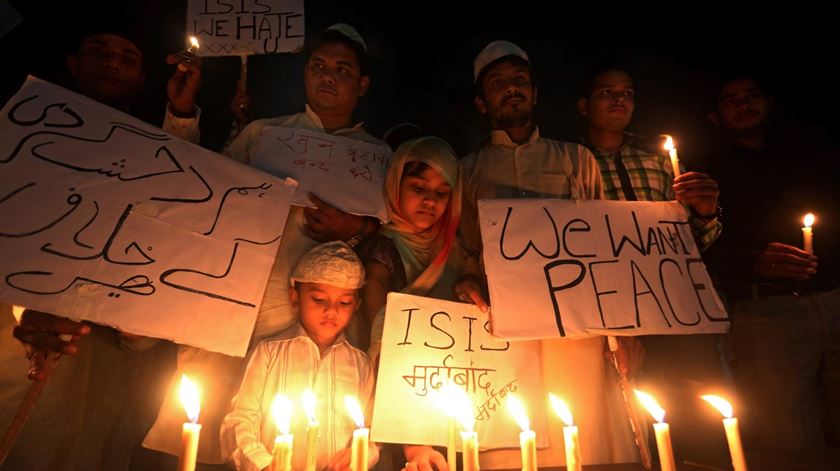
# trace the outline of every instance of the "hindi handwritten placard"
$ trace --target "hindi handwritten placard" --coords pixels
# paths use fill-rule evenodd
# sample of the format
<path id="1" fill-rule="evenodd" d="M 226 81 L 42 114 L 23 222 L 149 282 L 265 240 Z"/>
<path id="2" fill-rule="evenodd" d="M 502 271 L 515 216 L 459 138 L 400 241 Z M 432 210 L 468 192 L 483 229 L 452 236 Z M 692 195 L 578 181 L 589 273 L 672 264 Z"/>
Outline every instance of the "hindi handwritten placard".
<path id="1" fill-rule="evenodd" d="M 196 37 L 201 45 L 196 54 L 203 56 L 245 55 L 288 52 L 296 52 L 302 50 L 304 42 L 304 0 L 188 0 L 187 5 L 187 28 L 188 34 Z"/>
<path id="2" fill-rule="evenodd" d="M 514 392 L 527 405 L 540 448 L 547 445 L 545 395 L 543 390 L 539 342 L 507 342 L 489 335 L 489 317 L 473 305 L 397 293 L 388 293 L 387 304 L 372 425 L 372 439 L 381 442 L 446 446 L 448 418 L 437 403 L 436 394 L 447 384 L 463 389 L 471 399 L 481 448 L 518 447 L 520 430 L 509 413 L 505 397 Z"/>
<path id="3" fill-rule="evenodd" d="M 31 76 L 0 114 L 0 260 L 0 301 L 115 327 L 130 333 L 162 338 L 230 355 L 244 356 L 287 217 L 295 185 L 200 148 L 120 112 Z"/>
<path id="4" fill-rule="evenodd" d="M 729 319 L 710 279 L 691 233 L 686 209 L 677 202 L 580 201 L 530 199 L 512 200 L 479 200 L 480 226 L 484 249 L 483 254 L 490 292 L 494 333 L 504 338 L 519 339 L 589 336 L 595 334 L 624 335 L 722 333 L 728 331 Z M 529 313 L 529 323 L 521 323 L 522 313 Z"/>
<path id="5" fill-rule="evenodd" d="M 278 126 L 267 126 L 264 130 L 251 165 L 274 175 L 293 178 L 299 185 L 292 202 L 296 205 L 313 207 L 307 195 L 311 192 L 328 203 L 351 214 L 374 216 L 385 222 L 388 218 L 383 193 L 384 179 L 391 156 L 391 150 L 386 146 L 312 130 Z"/>

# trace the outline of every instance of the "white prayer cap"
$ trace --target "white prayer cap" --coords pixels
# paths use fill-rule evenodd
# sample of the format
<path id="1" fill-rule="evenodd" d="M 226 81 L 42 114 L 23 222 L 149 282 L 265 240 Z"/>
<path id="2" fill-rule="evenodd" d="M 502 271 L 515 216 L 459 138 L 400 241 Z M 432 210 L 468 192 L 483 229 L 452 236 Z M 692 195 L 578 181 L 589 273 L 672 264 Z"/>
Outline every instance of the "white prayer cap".
<path id="1" fill-rule="evenodd" d="M 508 56 L 513 56 L 518 57 L 529 63 L 529 59 L 527 53 L 517 45 L 511 42 L 502 40 L 497 40 L 490 43 L 479 53 L 474 62 L 474 82 L 476 82 L 483 69 L 493 62 L 501 58 Z"/>
<path id="2" fill-rule="evenodd" d="M 337 23 L 327 28 L 324 32 L 331 31 L 335 31 L 341 34 L 350 40 L 359 44 L 367 52 L 367 47 L 365 42 L 362 37 L 354 27 L 348 24 L 344 23 Z"/>
<path id="3" fill-rule="evenodd" d="M 291 285 L 295 286 L 295 282 L 312 283 L 319 283 L 346 289 L 360 289 L 365 283 L 365 272 L 361 261 L 349 245 L 339 240 L 318 245 L 314 247 L 300 259 L 290 278 Z"/>

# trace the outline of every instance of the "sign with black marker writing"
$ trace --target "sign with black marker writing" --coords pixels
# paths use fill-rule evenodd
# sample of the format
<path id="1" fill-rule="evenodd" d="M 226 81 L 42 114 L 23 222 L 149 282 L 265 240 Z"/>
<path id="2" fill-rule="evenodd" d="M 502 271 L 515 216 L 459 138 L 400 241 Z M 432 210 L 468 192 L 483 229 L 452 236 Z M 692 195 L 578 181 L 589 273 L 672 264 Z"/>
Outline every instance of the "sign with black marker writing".
<path id="1" fill-rule="evenodd" d="M 197 53 L 202 56 L 246 55 L 301 51 L 304 43 L 304 0 L 189 0 L 187 8 L 187 32 L 198 39 L 200 47 Z"/>
<path id="2" fill-rule="evenodd" d="M 160 338 L 230 355 L 244 356 L 288 214 L 295 183 L 279 179 L 179 139 L 123 113 L 49 83 L 31 77 L 2 110 L 0 126 L 0 301 L 119 328 L 125 332 Z"/>
<path id="3" fill-rule="evenodd" d="M 506 399 L 509 394 L 516 394 L 528 408 L 532 429 L 536 431 L 539 448 L 547 446 L 546 395 L 543 390 L 539 342 L 506 342 L 489 334 L 489 317 L 472 305 L 398 293 L 388 293 L 372 427 L 372 440 L 381 442 L 446 446 L 449 419 L 440 404 L 442 389 L 447 385 L 462 389 L 471 400 L 476 431 L 482 448 L 518 447 L 520 430 L 509 412 Z"/>
<path id="4" fill-rule="evenodd" d="M 257 146 L 256 154 L 250 162 L 252 166 L 281 177 L 293 178 L 299 185 L 292 201 L 295 205 L 313 207 L 308 197 L 309 193 L 313 193 L 329 204 L 351 214 L 375 216 L 382 221 L 388 220 L 383 192 L 384 180 L 392 150 L 383 144 L 375 144 L 315 130 L 280 126 L 266 126 Z"/>
<path id="5" fill-rule="evenodd" d="M 713 286 L 692 235 L 685 208 L 676 202 L 581 201 L 537 199 L 505 200 L 480 200 L 478 204 L 485 266 L 490 292 L 494 333 L 504 338 L 523 339 L 601 335 L 624 335 L 722 333 L 728 330 L 729 318 Z M 528 322 L 522 322 L 523 315 L 527 315 Z"/>

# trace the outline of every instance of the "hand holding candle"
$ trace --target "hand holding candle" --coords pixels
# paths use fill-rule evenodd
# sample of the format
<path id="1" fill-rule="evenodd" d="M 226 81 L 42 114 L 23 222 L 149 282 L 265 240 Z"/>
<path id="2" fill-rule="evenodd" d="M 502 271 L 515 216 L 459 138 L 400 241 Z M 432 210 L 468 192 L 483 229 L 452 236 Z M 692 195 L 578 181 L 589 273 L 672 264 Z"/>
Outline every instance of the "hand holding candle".
<path id="1" fill-rule="evenodd" d="M 815 221 L 815 217 L 813 213 L 808 213 L 803 219 L 804 227 L 802 228 L 803 236 L 803 250 L 810 253 L 814 254 L 813 245 L 813 233 L 812 226 Z"/>
<path id="2" fill-rule="evenodd" d="M 186 412 L 189 422 L 183 424 L 182 435 L 182 444 L 180 456 L 179 455 L 178 471 L 194 471 L 196 463 L 199 436 L 201 429 L 201 425 L 197 423 L 200 410 L 200 395 L 197 387 L 186 375 L 182 375 L 179 395 Z"/>
<path id="3" fill-rule="evenodd" d="M 732 461 L 734 471 L 747 471 L 747 467 L 742 446 L 737 418 L 733 417 L 733 410 L 731 404 L 723 398 L 712 395 L 705 395 L 700 397 L 717 409 L 724 417 L 723 422 Z"/>
<path id="4" fill-rule="evenodd" d="M 522 471 L 537 471 L 537 461 L 535 440 L 536 436 L 534 431 L 530 429 L 530 421 L 522 403 L 516 395 L 512 394 L 508 396 L 507 404 L 510 412 L 522 430 L 520 434 L 520 444 L 522 460 Z"/>
<path id="5" fill-rule="evenodd" d="M 582 471 L 582 462 L 580 453 L 579 436 L 578 427 L 574 425 L 571 412 L 565 403 L 561 399 L 550 393 L 549 398 L 555 412 L 561 419 L 565 425 L 563 429 L 564 437 L 566 461 L 566 467 L 567 471 Z"/>
<path id="6" fill-rule="evenodd" d="M 358 401 L 354 398 L 349 396 L 345 396 L 345 405 L 350 416 L 358 428 L 354 431 L 351 449 L 351 471 L 367 471 L 368 456 L 369 429 L 364 427 L 365 423 L 364 415 Z"/>
<path id="7" fill-rule="evenodd" d="M 670 135 L 665 135 L 666 139 L 664 145 L 664 149 L 669 152 L 669 154 L 673 171 L 674 177 L 675 178 L 680 176 L 679 160 L 678 157 L 677 150 L 674 144 L 673 139 Z"/>
<path id="8" fill-rule="evenodd" d="M 653 397 L 649 394 L 636 389 L 634 391 L 637 397 L 644 407 L 653 417 L 657 421 L 654 425 L 656 439 L 660 461 L 660 466 L 662 471 L 675 471 L 676 467 L 672 449 L 669 424 L 664 421 L 665 412 Z"/>
<path id="9" fill-rule="evenodd" d="M 302 400 L 305 412 L 308 418 L 307 433 L 305 471 L 315 471 L 317 463 L 318 442 L 319 424 L 317 420 L 315 404 L 316 399 L 314 393 L 308 389 L 304 392 Z"/>
<path id="10" fill-rule="evenodd" d="M 178 63 L 177 68 L 183 72 L 187 72 L 187 68 L 184 63 L 194 62 L 198 58 L 196 54 L 200 47 L 197 39 L 194 35 L 189 37 L 190 46 L 186 49 L 179 52 L 173 55 L 178 59 Z"/>
<path id="11" fill-rule="evenodd" d="M 292 466 L 291 462 L 293 442 L 293 435 L 289 433 L 292 409 L 291 401 L 285 396 L 279 394 L 275 396 L 272 405 L 272 413 L 279 433 L 275 439 L 273 455 L 272 471 L 292 471 Z"/>

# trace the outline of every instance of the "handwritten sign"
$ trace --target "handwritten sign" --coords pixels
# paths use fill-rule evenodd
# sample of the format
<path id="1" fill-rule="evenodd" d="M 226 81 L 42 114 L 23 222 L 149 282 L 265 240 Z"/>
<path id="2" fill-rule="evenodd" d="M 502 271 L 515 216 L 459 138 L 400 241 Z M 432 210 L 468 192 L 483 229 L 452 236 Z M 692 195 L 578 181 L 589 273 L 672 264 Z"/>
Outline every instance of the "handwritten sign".
<path id="1" fill-rule="evenodd" d="M 201 46 L 198 53 L 203 56 L 243 55 L 301 51 L 304 43 L 304 0 L 189 0 L 187 7 L 187 30 L 190 35 L 196 36 Z"/>
<path id="2" fill-rule="evenodd" d="M 472 400 L 481 448 L 519 447 L 519 429 L 508 411 L 506 396 L 514 392 L 528 407 L 533 429 L 537 431 L 538 446 L 547 446 L 545 396 L 542 385 L 539 342 L 507 342 L 489 335 L 489 317 L 472 305 L 398 293 L 388 293 L 384 331 L 372 425 L 372 440 L 384 442 L 446 446 L 448 419 L 438 403 L 440 389 L 447 384 L 462 388 Z"/>
<path id="3" fill-rule="evenodd" d="M 623 335 L 721 333 L 728 330 L 729 319 L 709 277 L 692 236 L 685 207 L 675 202 L 571 201 L 565 200 L 500 200 L 479 200 L 480 225 L 493 315 L 494 333 L 504 338 L 580 337 L 595 334 Z M 528 313 L 529 323 L 521 322 L 523 313 Z"/>
<path id="4" fill-rule="evenodd" d="M 131 333 L 163 338 L 230 355 L 244 356 L 296 186 L 176 138 L 120 112 L 31 76 L 0 113 L 0 280 L 0 300 L 56 314 L 112 326 Z"/>
<path id="5" fill-rule="evenodd" d="M 388 147 L 312 130 L 278 126 L 267 126 L 258 144 L 255 157 L 251 162 L 252 166 L 281 177 L 291 177 L 300 183 L 291 203 L 296 205 L 313 207 L 307 195 L 313 193 L 330 204 L 352 214 L 374 216 L 385 222 L 388 218 L 383 193 L 384 179 L 392 152 Z"/>

